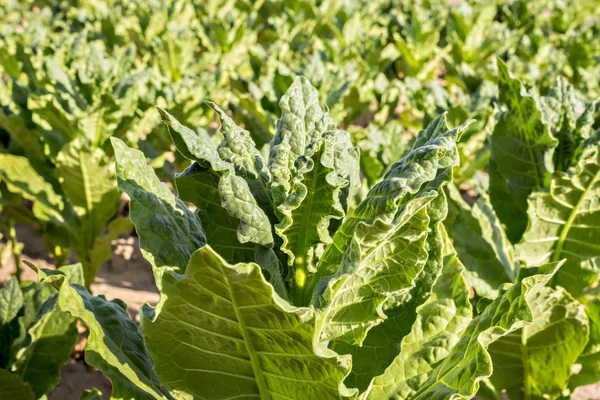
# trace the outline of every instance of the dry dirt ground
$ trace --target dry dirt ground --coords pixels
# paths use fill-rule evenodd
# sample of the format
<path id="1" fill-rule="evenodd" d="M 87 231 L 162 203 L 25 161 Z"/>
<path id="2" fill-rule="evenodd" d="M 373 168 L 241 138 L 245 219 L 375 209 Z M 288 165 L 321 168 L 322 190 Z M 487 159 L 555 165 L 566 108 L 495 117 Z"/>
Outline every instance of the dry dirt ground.
<path id="1" fill-rule="evenodd" d="M 159 296 L 149 264 L 143 258 L 139 250 L 137 238 L 131 236 L 126 238 L 120 238 L 113 242 L 113 254 L 111 260 L 102 266 L 95 281 L 91 287 L 93 294 L 97 295 L 102 294 L 109 300 L 116 298 L 123 300 L 128 306 L 128 312 L 133 319 L 139 322 L 139 309 L 145 302 L 154 305 L 159 301 Z M 79 398 L 85 389 L 98 388 L 103 394 L 103 398 L 109 400 L 111 392 L 111 384 L 99 371 L 85 364 L 82 352 L 85 346 L 85 329 L 80 327 L 81 334 L 80 339 L 75 348 L 69 363 L 62 368 L 62 374 L 61 383 L 47 395 L 49 400 L 74 400 Z M 19 226 L 17 230 L 19 240 L 26 245 L 23 250 L 24 258 L 40 267 L 54 268 L 46 250 L 43 242 L 28 226 Z M 600 400 L 600 383 L 587 386 L 578 389 L 571 398 L 575 400 Z M 11 260 L 10 251 L 5 251 L 2 255 L 2 266 L 0 270 L 0 283 L 6 282 L 14 270 L 14 264 Z M 26 266 L 21 274 L 24 279 L 37 280 L 36 275 Z"/>

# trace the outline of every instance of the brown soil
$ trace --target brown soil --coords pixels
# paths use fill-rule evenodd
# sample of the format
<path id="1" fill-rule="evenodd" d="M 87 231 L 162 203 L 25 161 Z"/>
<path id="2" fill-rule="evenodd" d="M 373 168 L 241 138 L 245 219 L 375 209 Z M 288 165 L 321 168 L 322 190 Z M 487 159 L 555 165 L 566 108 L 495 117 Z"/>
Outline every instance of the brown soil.
<path id="1" fill-rule="evenodd" d="M 159 296 L 149 264 L 142 256 L 139 250 L 137 238 L 131 237 L 119 238 L 113 242 L 113 252 L 111 260 L 102 266 L 95 281 L 91 287 L 93 295 L 104 294 L 108 300 L 116 298 L 123 300 L 128 306 L 128 311 L 132 319 L 139 323 L 139 309 L 145 302 L 154 305 L 159 301 Z M 61 383 L 47 395 L 49 400 L 78 400 L 85 389 L 98 388 L 103 394 L 103 398 L 109 400 L 112 389 L 110 382 L 97 370 L 87 365 L 83 360 L 83 351 L 86 339 L 85 328 L 81 327 L 81 336 L 73 352 L 70 362 L 62 368 L 62 376 Z M 23 251 L 23 258 L 42 268 L 54 268 L 46 250 L 42 239 L 28 226 L 18 226 L 17 230 L 19 241 L 25 244 Z M 576 400 L 600 400 L 600 382 L 598 383 L 577 389 L 570 399 Z M 6 282 L 15 269 L 9 249 L 5 248 L 0 256 L 2 264 L 0 271 L 0 283 Z M 37 280 L 35 273 L 25 266 L 21 274 L 23 279 Z"/>

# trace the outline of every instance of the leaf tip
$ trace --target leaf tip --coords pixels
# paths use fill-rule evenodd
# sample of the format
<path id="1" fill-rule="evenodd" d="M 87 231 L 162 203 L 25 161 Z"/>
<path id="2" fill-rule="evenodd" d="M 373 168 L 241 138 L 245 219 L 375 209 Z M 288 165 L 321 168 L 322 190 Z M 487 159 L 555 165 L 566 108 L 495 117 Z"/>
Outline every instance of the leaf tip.
<path id="1" fill-rule="evenodd" d="M 212 109 L 214 111 L 220 115 L 222 115 L 226 113 L 215 103 L 209 100 L 203 100 L 202 103 L 206 105 Z"/>
<path id="2" fill-rule="evenodd" d="M 159 114 L 163 122 L 168 127 L 172 127 L 174 123 L 174 117 L 170 114 L 163 108 L 159 106 L 155 106 L 155 107 Z"/>
<path id="3" fill-rule="evenodd" d="M 40 272 L 40 270 L 36 265 L 31 262 L 27 260 L 23 260 L 22 262 L 31 269 L 35 272 L 38 273 Z"/>
<path id="4" fill-rule="evenodd" d="M 121 148 L 125 146 L 125 144 L 121 139 L 114 137 L 110 137 L 111 144 L 113 148 L 114 149 Z"/>

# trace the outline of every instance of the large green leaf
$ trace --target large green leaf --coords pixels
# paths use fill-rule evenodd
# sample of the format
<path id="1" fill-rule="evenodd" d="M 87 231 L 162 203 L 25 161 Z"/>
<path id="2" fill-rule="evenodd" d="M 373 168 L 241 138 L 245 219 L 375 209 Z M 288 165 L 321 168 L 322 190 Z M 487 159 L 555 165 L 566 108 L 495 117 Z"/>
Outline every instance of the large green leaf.
<path id="1" fill-rule="evenodd" d="M 201 209 L 200 216 L 208 244 L 222 257 L 228 262 L 232 263 L 256 261 L 266 273 L 267 279 L 274 287 L 278 294 L 286 299 L 287 293 L 278 259 L 272 249 L 252 242 L 240 242 L 238 229 L 240 222 L 235 216 L 231 216 L 222 205 L 222 197 L 219 191 L 219 176 L 209 172 L 196 162 L 176 177 L 179 198 L 192 203 Z"/>
<path id="2" fill-rule="evenodd" d="M 276 295 L 255 264 L 243 264 L 229 265 L 208 245 L 193 254 L 184 275 L 166 274 L 163 279 L 162 299 L 156 310 L 145 308 L 143 324 L 146 343 L 156 363 L 156 372 L 165 386 L 183 396 L 211 399 L 254 397 L 266 399 L 283 398 L 307 399 L 322 398 L 337 398 L 346 392 L 342 384 L 348 365 L 334 353 L 313 343 L 314 329 L 314 310 L 293 307 Z"/>
<path id="3" fill-rule="evenodd" d="M 470 286 L 474 289 L 479 296 L 491 298 L 497 297 L 498 290 L 503 283 L 515 281 L 515 269 L 512 246 L 508 243 L 503 230 L 486 196 L 482 195 L 475 203 L 472 208 L 467 205 L 457 188 L 453 185 L 449 185 L 447 191 L 449 208 L 448 217 L 444 222 L 450 236 L 453 240 L 453 244 L 459 258 L 466 267 L 465 278 Z"/>
<path id="4" fill-rule="evenodd" d="M 45 158 L 43 150 L 40 142 L 40 138 L 37 132 L 28 129 L 23 118 L 17 115 L 7 115 L 3 112 L 0 112 L 0 126 L 10 134 L 12 140 L 19 144 L 20 147 L 23 148 L 28 158 L 32 160 L 42 160 Z"/>
<path id="5" fill-rule="evenodd" d="M 60 368 L 68 362 L 72 349 L 78 339 L 78 333 L 75 319 L 69 315 L 57 309 L 57 297 L 53 296 L 43 304 L 34 322 L 27 330 L 27 334 L 22 342 L 13 344 L 13 359 L 10 366 L 10 371 L 19 375 L 29 384 L 38 398 L 55 387 L 60 381 Z"/>
<path id="6" fill-rule="evenodd" d="M 19 375 L 10 372 L 4 369 L 0 369 L 0 399 L 15 400 L 33 400 L 36 398 L 30 386 L 22 381 Z"/>
<path id="7" fill-rule="evenodd" d="M 443 398 L 471 398 L 476 394 L 481 380 L 493 374 L 491 357 L 487 350 L 489 345 L 505 335 L 510 333 L 533 321 L 533 314 L 529 304 L 553 275 L 561 263 L 554 263 L 538 267 L 529 268 L 523 271 L 523 279 L 512 285 L 506 284 L 504 293 L 493 301 L 476 317 L 468 325 L 453 346 L 445 348 L 446 355 L 441 362 L 435 362 L 436 352 L 430 353 L 417 352 L 407 365 L 416 367 L 410 380 L 394 372 L 396 360 L 381 378 L 376 377 L 371 390 L 376 388 L 378 392 L 366 392 L 374 399 L 378 393 L 386 393 L 386 397 L 418 399 Z M 420 373 L 419 368 L 424 368 L 424 373 Z M 448 345 L 443 340 L 442 345 Z M 402 351 L 398 357 L 402 357 Z"/>
<path id="8" fill-rule="evenodd" d="M 342 270 L 351 272 L 329 282 L 328 287 L 324 294 L 321 306 L 323 308 L 321 340 L 337 340 L 360 345 L 370 328 L 384 321 L 386 303 L 393 302 L 404 295 L 413 286 L 415 279 L 423 269 L 428 257 L 425 245 L 428 236 L 427 231 L 430 219 L 426 209 L 433 197 L 432 195 L 411 201 L 405 207 L 399 221 L 392 224 L 376 221 L 372 226 L 364 226 L 355 235 L 342 265 Z"/>
<path id="9" fill-rule="evenodd" d="M 577 360 L 577 363 L 581 365 L 581 370 L 571 377 L 569 381 L 569 386 L 572 390 L 579 386 L 587 385 L 597 383 L 600 376 L 600 299 L 597 298 L 587 304 L 585 309 L 590 326 L 589 339 L 585 348 Z"/>
<path id="10" fill-rule="evenodd" d="M 372 188 L 366 198 L 361 202 L 350 216 L 345 219 L 333 238 L 332 244 L 328 246 L 318 266 L 316 273 L 310 276 L 311 281 L 308 287 L 315 287 L 317 281 L 322 277 L 340 272 L 340 268 L 344 253 L 348 248 L 354 237 L 355 232 L 360 232 L 362 226 L 375 226 L 379 224 L 393 224 L 397 214 L 407 202 L 415 197 L 421 197 L 434 194 L 441 184 L 448 181 L 451 177 L 452 167 L 458 164 L 458 153 L 456 147 L 456 140 L 469 124 L 465 124 L 448 132 L 445 116 L 440 116 L 429 125 L 426 130 L 420 133 L 412 151 L 404 158 L 392 166 L 381 181 Z"/>
<path id="11" fill-rule="evenodd" d="M 305 77 L 296 77 L 286 93 L 281 98 L 279 104 L 282 111 L 281 117 L 278 121 L 276 134 L 271 142 L 268 164 L 272 174 L 272 181 L 273 198 L 276 205 L 282 204 L 292 187 L 293 180 L 296 170 L 295 163 L 298 157 L 305 155 L 308 147 L 315 142 L 327 131 L 335 130 L 335 125 L 327 113 L 322 110 L 319 104 L 318 92 Z"/>
<path id="12" fill-rule="evenodd" d="M 416 309 L 416 317 L 408 335 L 404 336 L 400 345 L 400 353 L 382 375 L 374 374 L 376 378 L 372 380 L 362 398 L 389 398 L 394 394 L 404 396 L 416 389 L 420 383 L 425 381 L 433 369 L 448 353 L 458 341 L 462 333 L 473 317 L 469 298 L 469 292 L 462 276 L 464 268 L 454 254 L 448 254 L 445 259 L 442 270 L 426 301 Z"/>
<path id="13" fill-rule="evenodd" d="M 113 216 L 118 208 L 120 196 L 115 180 L 114 166 L 110 164 L 107 156 L 100 148 L 89 148 L 84 137 L 80 136 L 66 145 L 59 153 L 56 159 L 57 165 L 56 174 L 60 181 L 64 193 L 80 219 L 78 229 L 74 229 L 73 235 L 76 253 L 83 264 L 86 285 L 90 285 L 95 277 L 100 264 L 91 262 L 90 252 L 94 247 L 97 239 L 105 225 Z"/>
<path id="14" fill-rule="evenodd" d="M 207 242 L 199 220 L 195 214 L 188 209 L 184 203 L 173 195 L 167 186 L 159 180 L 151 167 L 147 165 L 146 159 L 141 151 L 127 147 L 120 139 L 111 138 L 117 162 L 117 173 L 119 188 L 131 197 L 130 215 L 140 239 L 140 246 L 146 257 L 160 270 L 171 268 L 179 272 L 184 272 L 191 254 Z"/>
<path id="15" fill-rule="evenodd" d="M 557 171 L 565 171 L 576 163 L 578 154 L 578 149 L 583 141 L 589 138 L 593 130 L 592 126 L 594 121 L 594 104 L 587 104 L 584 99 L 564 77 L 559 76 L 551 88 L 549 94 L 540 99 L 540 103 L 542 114 L 553 136 L 559 141 L 553 156 L 554 166 Z"/>
<path id="16" fill-rule="evenodd" d="M 345 382 L 348 386 L 356 387 L 363 391 L 367 389 L 374 377 L 381 375 L 391 364 L 400 352 L 402 339 L 410 333 L 418 314 L 418 308 L 430 298 L 435 283 L 438 279 L 444 265 L 455 263 L 455 255 L 444 230 L 438 218 L 432 218 L 429 227 L 431 231 L 427 237 L 425 247 L 428 257 L 423 269 L 415 279 L 413 287 L 408 291 L 401 292 L 399 296 L 391 297 L 389 302 L 383 304 L 386 318 L 378 325 L 371 329 L 361 346 L 351 346 L 341 342 L 333 342 L 334 349 L 344 354 L 348 353 L 352 355 L 353 367 L 351 372 Z M 436 201 L 443 204 L 445 198 L 441 195 Z"/>
<path id="17" fill-rule="evenodd" d="M 202 183 L 208 193 L 217 191 L 219 198 L 205 198 L 201 192 L 195 192 L 182 187 L 177 189 L 184 192 L 185 200 L 206 211 L 200 215 L 203 220 L 206 215 L 210 219 L 207 208 L 215 207 L 214 203 L 221 204 L 220 213 L 226 213 L 239 222 L 237 229 L 237 236 L 240 243 L 252 242 L 265 246 L 272 246 L 273 238 L 268 216 L 257 202 L 257 198 L 268 203 L 270 196 L 267 187 L 269 178 L 267 172 L 263 171 L 264 163 L 249 136 L 242 135 L 241 130 L 221 110 L 222 130 L 226 137 L 219 148 L 219 153 L 208 143 L 188 128 L 182 125 L 172 116 L 164 110 L 160 110 L 163 120 L 167 125 L 178 150 L 186 157 L 201 165 L 190 167 L 190 171 L 184 172 L 185 176 L 195 176 L 196 183 Z M 263 185 L 259 194 L 253 195 L 248 182 L 254 182 L 253 187 Z M 241 172 L 239 177 L 235 171 Z M 227 158 L 221 158 L 223 153 Z"/>
<path id="18" fill-rule="evenodd" d="M 341 263 L 340 271 L 347 274 L 338 279 L 331 280 L 321 305 L 328 304 L 323 311 L 323 327 L 322 338 L 336 340 L 332 345 L 337 352 L 353 354 L 353 368 L 346 384 L 365 390 L 373 376 L 383 373 L 398 353 L 402 338 L 409 333 L 417 314 L 416 309 L 430 297 L 432 288 L 442 268 L 444 238 L 440 226 L 447 213 L 447 200 L 441 188 L 451 181 L 451 172 L 447 169 L 456 162 L 449 159 L 445 167 L 440 166 L 429 182 L 424 182 L 413 196 L 405 196 L 393 220 L 388 223 L 378 220 L 370 224 L 360 224 Z M 421 146 L 427 147 L 431 132 L 423 131 L 418 138 L 413 151 L 418 152 Z M 412 184 L 411 169 L 404 171 L 399 169 L 390 182 L 405 180 Z M 354 346 L 341 342 L 354 343 Z"/>
<path id="19" fill-rule="evenodd" d="M 566 263 L 557 274 L 554 283 L 567 289 L 571 294 L 578 296 L 584 288 L 595 282 L 599 271 L 600 246 L 597 239 L 600 235 L 600 150 L 596 144 L 587 147 L 576 167 L 567 173 L 558 171 L 553 174 L 549 191 L 536 191 L 531 197 L 529 203 L 530 226 L 524 236 L 523 242 L 517 245 L 518 256 L 527 263 L 540 263 L 548 261 L 556 261 L 566 258 Z"/>
<path id="20" fill-rule="evenodd" d="M 511 399 L 527 399 L 558 398 L 565 387 L 572 372 L 573 365 L 584 348 L 588 339 L 589 326 L 586 314 L 582 306 L 562 289 L 553 289 L 546 287 L 531 298 L 529 302 L 533 315 L 532 323 L 503 337 L 491 344 L 488 350 L 492 357 L 493 369 L 491 380 L 497 390 L 505 389 Z"/>
<path id="21" fill-rule="evenodd" d="M 288 264 L 292 269 L 294 276 L 294 285 L 292 289 L 292 298 L 296 298 L 295 288 L 300 288 L 300 298 L 304 285 L 304 281 L 309 273 L 314 273 L 318 260 L 326 247 L 332 240 L 329 231 L 332 220 L 339 220 L 345 216 L 345 211 L 340 200 L 343 188 L 349 185 L 349 181 L 339 174 L 335 166 L 336 152 L 336 132 L 327 133 L 310 148 L 305 157 L 300 157 L 296 163 L 297 172 L 293 178 L 293 183 L 283 202 L 276 208 L 282 220 L 275 228 L 276 232 L 284 240 L 280 250 L 288 255 Z"/>
<path id="22" fill-rule="evenodd" d="M 112 398 L 119 399 L 155 399 L 172 398 L 166 390 L 162 388 L 154 372 L 152 358 L 146 349 L 142 335 L 133 321 L 128 317 L 126 304 L 120 300 L 107 301 L 104 296 L 93 296 L 83 287 L 75 284 L 70 285 L 65 275 L 58 273 L 47 275 L 47 271 L 38 270 L 38 275 L 41 281 L 53 286 L 58 290 L 57 307 L 62 311 L 81 321 L 88 329 L 89 335 L 85 350 L 85 358 L 87 363 L 99 369 L 112 383 Z"/>
<path id="23" fill-rule="evenodd" d="M 0 289 L 0 326 L 7 324 L 15 318 L 23 305 L 23 295 L 17 278 L 13 277 L 8 281 L 4 287 Z"/>
<path id="24" fill-rule="evenodd" d="M 24 297 L 17 278 L 13 277 L 8 281 L 4 287 L 0 289 L 0 336 L 2 340 L 0 343 L 0 368 L 6 368 L 10 361 L 11 346 L 14 339 L 19 337 L 19 326 L 17 317 L 24 304 Z"/>
<path id="25" fill-rule="evenodd" d="M 508 239 L 514 244 L 519 241 L 527 226 L 527 197 L 535 190 L 546 186 L 553 171 L 552 155 L 553 149 L 558 143 L 543 120 L 534 96 L 526 91 L 519 80 L 512 78 L 505 63 L 497 59 L 500 102 L 505 109 L 499 113 L 499 119 L 491 136 L 490 150 L 491 156 L 489 168 L 490 180 L 490 200 L 501 222 L 505 225 Z"/>
<path id="26" fill-rule="evenodd" d="M 256 261 L 268 274 L 268 278 L 281 296 L 286 297 L 286 289 L 282 278 L 278 259 L 271 249 L 273 242 L 271 224 L 267 215 L 257 202 L 257 198 L 267 205 L 267 209 L 273 209 L 269 204 L 270 193 L 267 189 L 268 179 L 268 171 L 264 170 L 261 156 L 248 149 L 250 139 L 242 135 L 239 128 L 216 106 L 211 105 L 221 112 L 222 130 L 229 140 L 219 148 L 221 154 L 227 155 L 228 160 L 222 159 L 219 153 L 208 143 L 164 110 L 159 110 L 178 150 L 186 157 L 194 161 L 191 166 L 176 176 L 179 199 L 191 203 L 200 210 L 198 214 L 205 232 L 207 243 L 230 263 Z M 232 145 L 237 134 L 248 140 L 242 141 L 244 152 Z M 246 178 L 236 175 L 236 169 L 241 171 Z M 234 151 L 229 147 L 233 147 L 239 151 L 233 157 Z M 256 188 L 253 198 L 251 187 Z M 256 165 L 249 162 L 254 158 Z"/>
<path id="27" fill-rule="evenodd" d="M 65 207 L 63 198 L 57 194 L 49 180 L 37 172 L 27 158 L 8 154 L 0 154 L 0 171 L 2 171 L 2 180 L 6 182 L 9 191 L 19 194 L 28 200 L 34 202 L 33 210 L 36 217 L 45 221 L 51 221 L 62 225 L 65 221 L 63 214 Z"/>

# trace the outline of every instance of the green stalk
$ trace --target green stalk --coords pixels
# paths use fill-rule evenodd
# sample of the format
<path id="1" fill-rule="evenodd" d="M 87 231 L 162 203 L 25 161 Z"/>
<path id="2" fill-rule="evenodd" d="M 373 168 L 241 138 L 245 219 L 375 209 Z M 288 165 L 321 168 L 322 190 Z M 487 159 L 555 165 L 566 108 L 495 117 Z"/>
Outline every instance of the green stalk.
<path id="1" fill-rule="evenodd" d="M 295 305 L 302 306 L 306 306 L 310 300 L 306 301 L 305 297 L 306 295 L 307 281 L 308 275 L 305 269 L 305 265 L 303 257 L 297 257 L 294 264 L 294 275 L 293 282 L 291 290 L 291 297 Z"/>
<path id="2" fill-rule="evenodd" d="M 15 273 L 18 281 L 21 282 L 21 274 L 22 270 L 20 264 L 21 263 L 22 247 L 20 243 L 19 243 L 17 239 L 16 230 L 12 224 L 8 229 L 8 233 L 11 246 L 11 250 L 15 265 L 16 272 Z"/>

